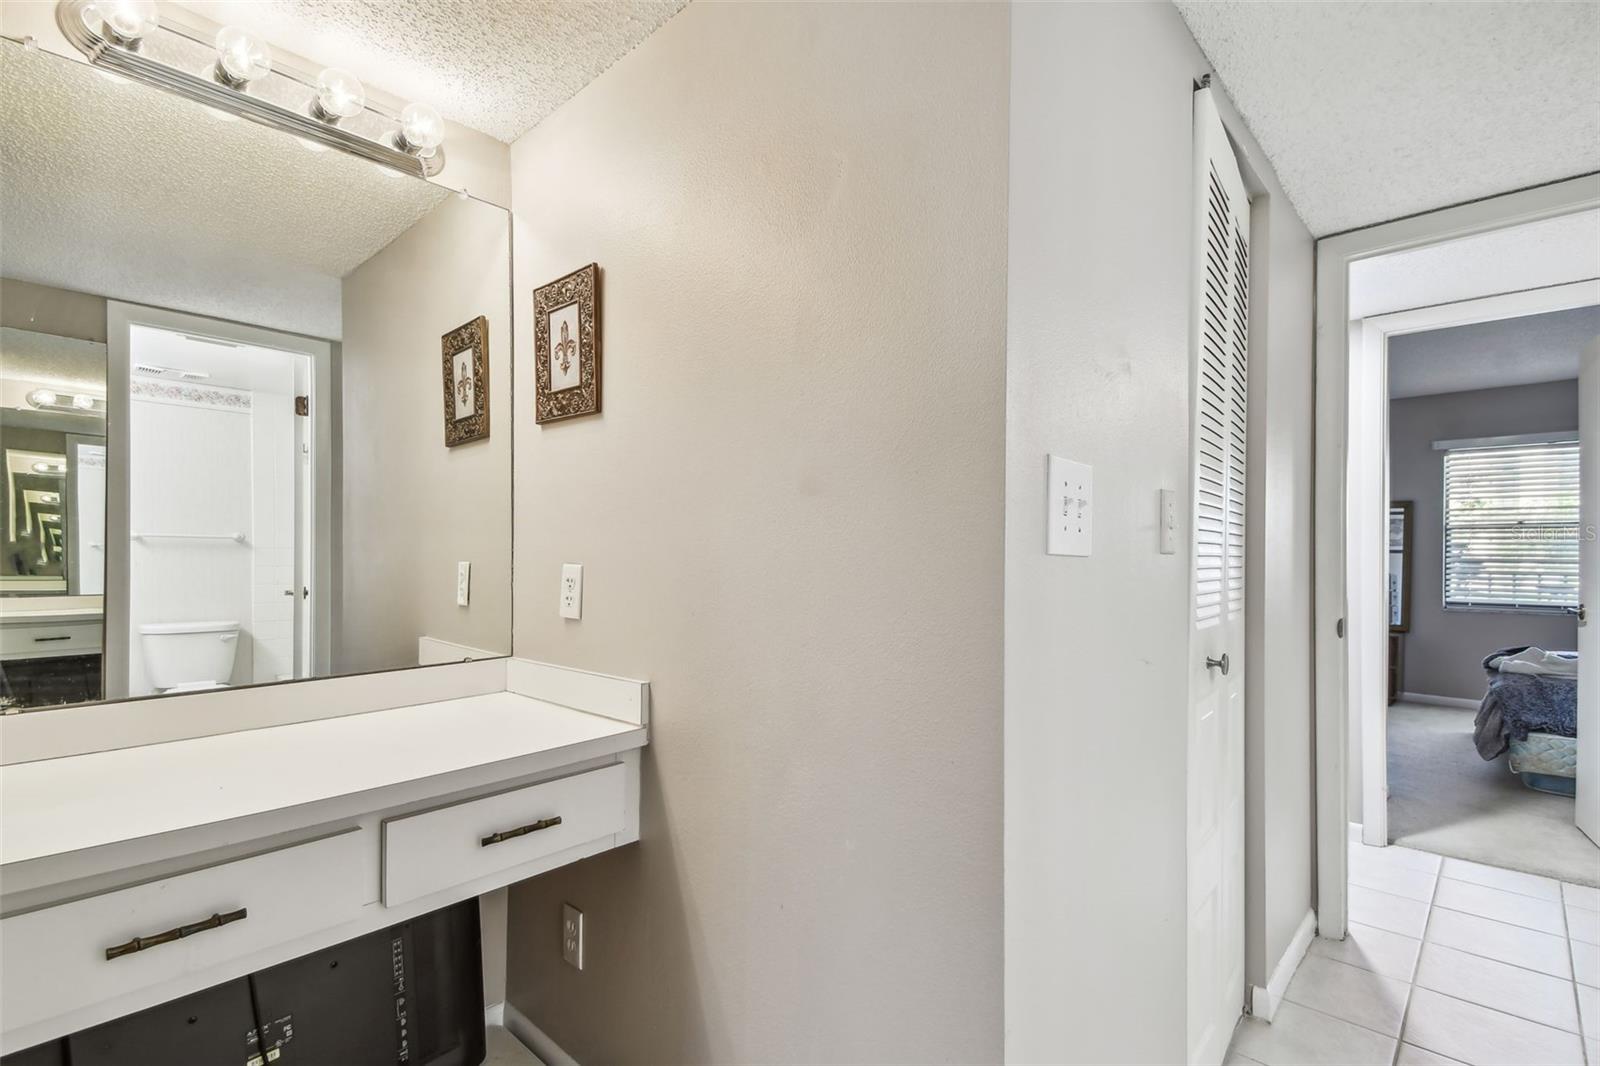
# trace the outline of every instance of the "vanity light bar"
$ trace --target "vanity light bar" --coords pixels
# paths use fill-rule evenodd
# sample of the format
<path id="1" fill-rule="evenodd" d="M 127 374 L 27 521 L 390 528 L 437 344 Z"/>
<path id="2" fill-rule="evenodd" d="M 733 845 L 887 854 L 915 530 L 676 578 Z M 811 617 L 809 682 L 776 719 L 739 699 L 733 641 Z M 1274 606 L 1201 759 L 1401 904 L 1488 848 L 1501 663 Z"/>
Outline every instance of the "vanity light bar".
<path id="1" fill-rule="evenodd" d="M 37 410 L 77 414 L 103 414 L 105 407 L 105 400 L 87 394 L 64 392 L 48 388 L 38 388 L 29 392 L 26 397 L 28 404 Z"/>
<path id="2" fill-rule="evenodd" d="M 274 63 L 245 82 L 235 77 L 217 78 L 218 44 L 208 32 L 176 22 L 164 11 L 159 22 L 137 39 L 120 38 L 104 21 L 93 0 L 59 0 L 55 18 L 63 34 L 94 66 L 186 97 L 226 114 L 235 115 L 281 130 L 311 143 L 329 146 L 424 179 L 440 173 L 446 163 L 442 146 L 416 143 L 414 120 L 402 118 L 363 100 L 358 110 L 347 107 L 348 114 L 330 114 L 326 105 L 328 93 L 318 80 Z M 201 48 L 210 60 L 193 70 L 165 58 L 188 52 L 198 55 Z M 332 69 L 323 73 L 350 77 Z"/>

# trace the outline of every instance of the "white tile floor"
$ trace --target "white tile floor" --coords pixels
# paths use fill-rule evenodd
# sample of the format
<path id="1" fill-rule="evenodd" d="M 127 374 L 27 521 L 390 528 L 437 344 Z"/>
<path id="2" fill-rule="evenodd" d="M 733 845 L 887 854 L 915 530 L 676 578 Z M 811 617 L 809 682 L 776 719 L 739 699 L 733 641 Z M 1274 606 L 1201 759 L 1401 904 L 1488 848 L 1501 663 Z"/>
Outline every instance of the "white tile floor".
<path id="1" fill-rule="evenodd" d="M 1446 858 L 1402 847 L 1376 848 L 1350 843 L 1350 933 L 1345 942 L 1314 940 L 1271 1024 L 1247 1017 L 1239 1024 L 1227 1062 L 1236 1064 L 1386 1066 L 1441 1063 L 1600 1066 L 1600 891 L 1529 874 Z"/>

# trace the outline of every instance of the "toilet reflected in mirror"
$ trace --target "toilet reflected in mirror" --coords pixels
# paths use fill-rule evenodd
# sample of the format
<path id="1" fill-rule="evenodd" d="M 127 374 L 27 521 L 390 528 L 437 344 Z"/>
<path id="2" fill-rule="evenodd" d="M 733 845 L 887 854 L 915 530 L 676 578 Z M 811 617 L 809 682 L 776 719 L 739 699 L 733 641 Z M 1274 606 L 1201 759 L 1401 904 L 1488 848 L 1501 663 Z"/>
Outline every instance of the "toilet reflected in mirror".
<path id="1" fill-rule="evenodd" d="M 203 622 L 190 622 L 143 624 L 139 626 L 144 682 L 154 693 L 170 693 L 207 690 L 225 687 L 233 677 L 238 650 L 240 626 L 236 621 Z"/>

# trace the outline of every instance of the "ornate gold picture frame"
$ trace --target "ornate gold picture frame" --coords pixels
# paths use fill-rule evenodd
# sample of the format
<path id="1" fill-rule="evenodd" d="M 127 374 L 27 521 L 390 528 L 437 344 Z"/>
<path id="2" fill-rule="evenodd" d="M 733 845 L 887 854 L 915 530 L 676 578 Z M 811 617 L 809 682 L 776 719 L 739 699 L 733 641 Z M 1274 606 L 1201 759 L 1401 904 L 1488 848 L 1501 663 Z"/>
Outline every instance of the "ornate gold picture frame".
<path id="1" fill-rule="evenodd" d="M 486 317 L 480 316 L 442 336 L 445 444 L 449 447 L 490 437 L 488 338 Z"/>
<path id="2" fill-rule="evenodd" d="M 534 351 L 536 395 L 536 422 L 541 424 L 600 412 L 601 355 L 598 304 L 598 265 L 593 263 L 534 290 Z"/>

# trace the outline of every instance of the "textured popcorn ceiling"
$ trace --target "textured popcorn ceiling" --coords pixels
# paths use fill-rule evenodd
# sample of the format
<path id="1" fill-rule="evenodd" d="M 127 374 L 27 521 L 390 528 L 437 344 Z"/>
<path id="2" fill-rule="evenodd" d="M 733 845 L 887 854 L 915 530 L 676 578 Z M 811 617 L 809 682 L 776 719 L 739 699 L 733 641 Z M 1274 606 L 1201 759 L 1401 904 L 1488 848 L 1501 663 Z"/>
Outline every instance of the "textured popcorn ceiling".
<path id="1" fill-rule="evenodd" d="M 1600 335 L 1600 307 L 1593 306 L 1396 336 L 1389 341 L 1389 377 L 1391 398 L 1399 398 L 1574 379 L 1578 376 L 1580 353 Z"/>
<path id="2" fill-rule="evenodd" d="M 1238 2 L 1234 0 L 1177 0 L 1177 5 L 1313 235 L 1324 235 L 1600 169 L 1600 3 L 1462 3 Z"/>
<path id="3" fill-rule="evenodd" d="M 542 120 L 673 16 L 688 0 L 326 0 L 188 0 L 182 5 L 217 22 L 250 29 L 281 48 L 322 63 L 344 67 L 376 89 L 433 105 L 444 117 L 510 142 Z"/>
<path id="4" fill-rule="evenodd" d="M 333 150 L 313 152 L 281 132 L 220 114 L 166 92 L 106 76 L 82 64 L 0 42 L 0 275 L 49 285 L 329 338 L 340 336 L 340 278 L 414 224 L 448 193 L 443 189 Z"/>

